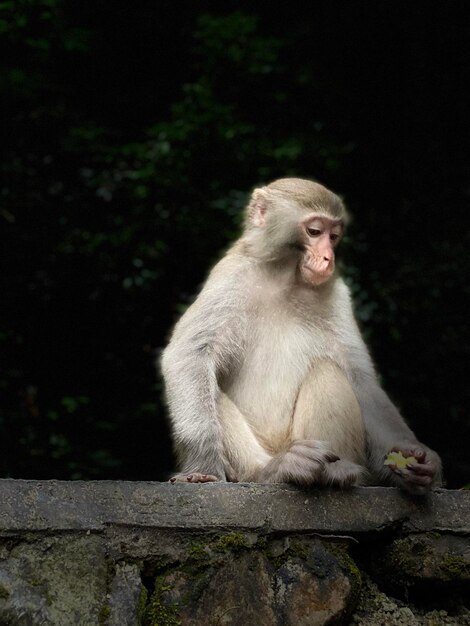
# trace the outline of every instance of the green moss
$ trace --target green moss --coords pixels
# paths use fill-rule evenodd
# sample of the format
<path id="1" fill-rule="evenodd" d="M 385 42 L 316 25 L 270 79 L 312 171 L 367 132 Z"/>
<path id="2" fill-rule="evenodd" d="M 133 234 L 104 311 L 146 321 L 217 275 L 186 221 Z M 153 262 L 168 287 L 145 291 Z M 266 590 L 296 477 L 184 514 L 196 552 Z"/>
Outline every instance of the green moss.
<path id="1" fill-rule="evenodd" d="M 8 589 L 2 585 L 0 583 L 0 599 L 7 599 L 10 595 L 10 593 Z"/>
<path id="2" fill-rule="evenodd" d="M 362 577 L 361 572 L 357 565 L 350 555 L 346 553 L 343 556 L 342 562 L 346 569 L 349 574 L 361 583 L 362 581 Z"/>
<path id="3" fill-rule="evenodd" d="M 256 548 L 265 556 L 275 569 L 278 569 L 283 566 L 288 558 L 297 557 L 306 562 L 310 558 L 312 551 L 311 545 L 307 542 L 299 540 L 291 540 L 282 551 L 278 552 L 278 549 L 274 549 L 276 553 L 273 554 L 273 546 L 264 539 L 261 539 L 256 544 Z"/>
<path id="4" fill-rule="evenodd" d="M 297 556 L 305 560 L 310 556 L 311 550 L 310 546 L 303 543 L 299 541 L 293 541 L 288 549 L 288 552 L 290 555 Z"/>
<path id="5" fill-rule="evenodd" d="M 361 579 L 361 572 L 355 562 L 350 555 L 348 549 L 347 545 L 342 543 L 332 542 L 328 542 L 325 546 L 327 550 L 334 554 L 334 555 L 338 557 L 344 570 L 352 576 L 358 579 Z"/>
<path id="6" fill-rule="evenodd" d="M 272 543 L 268 542 L 266 538 L 262 538 L 257 541 L 255 546 L 258 551 L 265 556 L 268 561 L 276 570 L 282 567 L 285 563 L 289 556 L 296 556 L 304 560 L 308 559 L 309 551 L 309 547 L 303 543 L 294 540 L 290 545 L 286 544 L 284 548 L 280 550 L 278 544 L 274 549 Z"/>
<path id="7" fill-rule="evenodd" d="M 459 580 L 468 579 L 470 576 L 470 563 L 460 556 L 448 555 L 443 558 L 440 564 L 440 568 L 444 575 L 450 580 Z"/>
<path id="8" fill-rule="evenodd" d="M 99 612 L 98 618 L 98 622 L 100 626 L 104 626 L 107 622 L 110 616 L 111 610 L 109 606 L 110 605 L 106 605 L 102 606 Z"/>
<path id="9" fill-rule="evenodd" d="M 428 533 L 418 537 L 396 540 L 388 555 L 388 569 L 392 566 L 396 573 L 396 577 L 401 579 L 405 576 L 421 578 L 427 575 L 423 573 L 425 563 L 432 571 L 439 570 L 443 580 L 468 580 L 470 576 L 470 563 L 461 556 L 447 554 L 441 555 L 439 547 L 440 534 L 434 533 Z"/>
<path id="10" fill-rule="evenodd" d="M 190 575 L 196 581 L 199 577 L 204 576 L 208 567 L 210 567 L 212 560 L 209 546 L 201 541 L 193 541 L 190 545 L 186 552 L 186 559 L 177 566 L 173 568 L 173 571 L 179 571 Z"/>
<path id="11" fill-rule="evenodd" d="M 386 565 L 388 572 L 390 569 L 390 565 L 397 579 L 402 580 L 404 576 L 415 576 L 419 574 L 420 564 L 428 551 L 424 543 L 419 546 L 420 554 L 420 559 L 414 558 L 410 553 L 410 547 L 409 542 L 405 539 L 400 539 L 395 541 L 393 546 L 389 552 Z M 418 548 L 414 546 L 415 553 L 417 552 Z"/>
<path id="12" fill-rule="evenodd" d="M 266 557 L 270 563 L 271 563 L 275 570 L 279 569 L 283 566 L 287 559 L 287 555 L 284 553 L 280 555 L 274 556 L 268 552 L 267 551 L 266 556 Z"/>
<path id="13" fill-rule="evenodd" d="M 268 542 L 265 536 L 258 538 L 254 547 L 259 550 L 262 551 L 266 550 L 268 546 Z"/>
<path id="14" fill-rule="evenodd" d="M 170 604 L 166 604 L 163 599 L 164 592 L 171 590 L 169 586 L 165 584 L 165 578 L 161 576 L 155 580 L 155 588 L 148 603 L 144 608 L 142 623 L 146 626 L 180 626 L 181 622 L 178 618 L 178 611 L 177 606 Z"/>
<path id="15" fill-rule="evenodd" d="M 283 551 L 279 554 L 273 554 L 271 550 L 269 544 L 263 552 L 262 552 L 271 565 L 277 570 L 282 567 L 285 563 L 289 555 L 288 550 Z"/>
<path id="16" fill-rule="evenodd" d="M 145 613 L 148 597 L 148 590 L 144 587 L 142 587 L 139 596 L 137 604 L 137 618 L 138 624 L 142 624 L 144 620 Z"/>
<path id="17" fill-rule="evenodd" d="M 190 546 L 188 550 L 188 556 L 191 560 L 196 561 L 206 561 L 209 555 L 208 555 L 205 544 L 200 542 L 193 542 Z"/>
<path id="18" fill-rule="evenodd" d="M 242 550 L 250 547 L 245 537 L 242 533 L 238 532 L 234 532 L 222 536 L 215 542 L 213 546 L 214 550 L 221 552 L 234 552 Z"/>
<path id="19" fill-rule="evenodd" d="M 354 605 L 361 591 L 363 581 L 361 572 L 356 563 L 350 555 L 347 546 L 343 544 L 329 543 L 327 549 L 337 555 L 343 569 L 347 575 L 351 585 L 351 590 L 354 600 L 352 603 Z"/>
<path id="20" fill-rule="evenodd" d="M 430 531 L 425 534 L 425 536 L 430 538 L 431 539 L 437 540 L 441 539 L 442 535 L 439 532 L 435 531 Z"/>

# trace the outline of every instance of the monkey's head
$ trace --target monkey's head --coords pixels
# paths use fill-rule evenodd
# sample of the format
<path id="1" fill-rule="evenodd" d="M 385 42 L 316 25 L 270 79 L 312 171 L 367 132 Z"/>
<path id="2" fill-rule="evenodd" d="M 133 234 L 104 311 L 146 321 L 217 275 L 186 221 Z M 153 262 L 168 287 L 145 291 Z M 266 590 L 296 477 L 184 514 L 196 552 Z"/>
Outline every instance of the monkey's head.
<path id="1" fill-rule="evenodd" d="M 285 261 L 296 258 L 298 274 L 301 281 L 312 286 L 318 286 L 324 283 L 333 275 L 335 267 L 335 249 L 341 240 L 348 217 L 344 205 L 339 197 L 318 183 L 298 178 L 284 178 L 275 181 L 261 188 L 254 190 L 247 208 L 245 226 L 245 238 L 255 256 L 268 262 Z"/>

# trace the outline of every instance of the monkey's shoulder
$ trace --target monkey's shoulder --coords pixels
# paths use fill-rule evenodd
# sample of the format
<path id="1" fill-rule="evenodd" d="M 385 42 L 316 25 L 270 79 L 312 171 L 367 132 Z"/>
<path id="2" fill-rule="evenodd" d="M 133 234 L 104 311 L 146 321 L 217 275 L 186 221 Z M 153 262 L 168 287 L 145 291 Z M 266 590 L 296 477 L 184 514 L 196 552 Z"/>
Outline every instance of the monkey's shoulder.
<path id="1" fill-rule="evenodd" d="M 257 263 L 252 259 L 243 255 L 230 252 L 213 266 L 201 291 L 201 295 L 207 295 L 216 296 L 217 298 L 224 297 L 236 296 L 241 293 L 245 294 L 249 291 L 257 273 Z"/>
<path id="2" fill-rule="evenodd" d="M 182 325 L 194 316 L 201 317 L 204 324 L 216 318 L 221 323 L 228 320 L 227 315 L 236 310 L 241 313 L 248 304 L 250 299 L 249 294 L 253 281 L 254 272 L 251 261 L 239 255 L 228 254 L 213 266 L 203 286 L 194 301 L 182 316 L 178 325 Z"/>

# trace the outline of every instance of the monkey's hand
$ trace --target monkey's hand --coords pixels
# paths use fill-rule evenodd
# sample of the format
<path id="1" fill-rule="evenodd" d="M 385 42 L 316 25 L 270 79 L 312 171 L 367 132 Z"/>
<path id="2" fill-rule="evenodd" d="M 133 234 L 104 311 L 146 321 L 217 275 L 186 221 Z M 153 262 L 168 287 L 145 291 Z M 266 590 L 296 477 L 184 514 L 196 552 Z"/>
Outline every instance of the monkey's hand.
<path id="1" fill-rule="evenodd" d="M 419 495 L 425 494 L 439 479 L 440 473 L 440 464 L 439 457 L 431 450 L 420 447 L 400 446 L 394 446 L 390 452 L 395 453 L 401 452 L 404 458 L 414 457 L 413 462 L 407 463 L 404 467 L 400 464 L 387 462 L 387 466 L 398 480 L 399 485 L 408 492 Z"/>
<path id="2" fill-rule="evenodd" d="M 209 474 L 205 474 L 194 472 L 189 473 L 183 473 L 177 474 L 173 476 L 168 481 L 173 484 L 176 483 L 202 483 L 215 482 L 219 480 L 216 476 Z"/>

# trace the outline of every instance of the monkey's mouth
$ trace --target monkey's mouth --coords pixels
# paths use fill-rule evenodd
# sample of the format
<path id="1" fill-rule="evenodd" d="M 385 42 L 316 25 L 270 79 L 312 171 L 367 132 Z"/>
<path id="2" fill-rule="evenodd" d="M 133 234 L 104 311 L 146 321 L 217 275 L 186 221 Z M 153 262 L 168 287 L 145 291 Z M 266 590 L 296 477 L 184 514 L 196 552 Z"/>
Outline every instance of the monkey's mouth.
<path id="1" fill-rule="evenodd" d="M 319 263 L 317 262 L 309 265 L 307 264 L 302 265 L 302 273 L 305 281 L 313 285 L 318 285 L 326 281 L 332 275 L 334 268 L 334 264 L 329 261 L 324 261 Z"/>
<path id="2" fill-rule="evenodd" d="M 324 276 L 330 275 L 334 269 L 334 264 L 331 260 L 315 259 L 309 264 L 305 264 L 302 266 L 311 273 L 315 275 Z"/>

